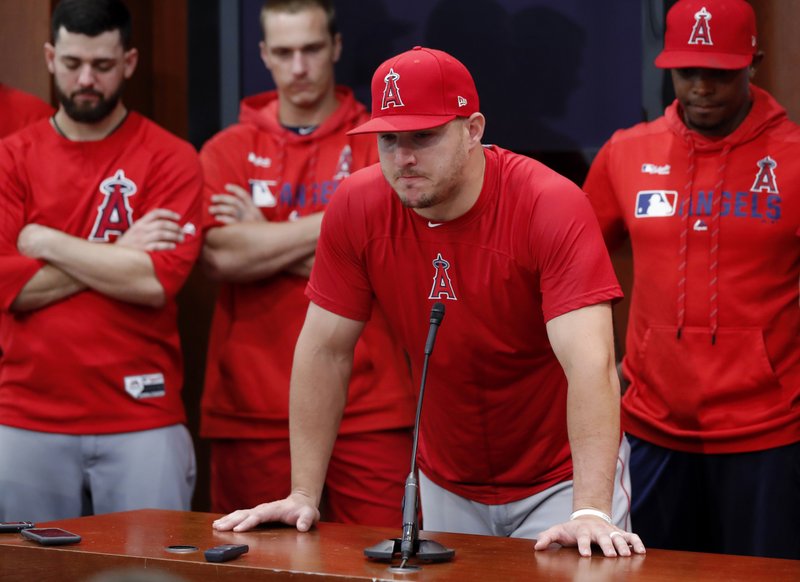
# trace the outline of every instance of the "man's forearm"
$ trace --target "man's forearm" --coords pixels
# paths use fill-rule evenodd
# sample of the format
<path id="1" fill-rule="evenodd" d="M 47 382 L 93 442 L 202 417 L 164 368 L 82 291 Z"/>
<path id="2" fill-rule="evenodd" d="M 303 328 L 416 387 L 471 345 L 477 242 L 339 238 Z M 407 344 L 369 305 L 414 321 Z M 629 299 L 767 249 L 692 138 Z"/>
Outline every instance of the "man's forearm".
<path id="1" fill-rule="evenodd" d="M 208 232 L 203 253 L 203 257 L 206 269 L 211 277 L 220 280 L 239 282 L 253 281 L 269 277 L 287 269 L 314 254 L 319 235 L 322 213 L 317 213 L 297 220 L 289 222 L 242 222 L 214 228 Z"/>
<path id="2" fill-rule="evenodd" d="M 38 309 L 46 306 L 73 295 L 85 289 L 86 285 L 73 278 L 53 265 L 45 265 L 27 282 L 10 306 L 12 312 L 23 312 Z"/>
<path id="3" fill-rule="evenodd" d="M 610 514 L 615 471 L 619 447 L 620 429 L 619 410 L 620 398 L 619 383 L 616 373 L 612 335 L 611 305 L 606 303 L 581 308 L 552 319 L 547 325 L 551 345 L 563 368 L 568 382 L 567 405 L 567 425 L 574 469 L 573 502 L 575 509 L 594 508 Z"/>
<path id="4" fill-rule="evenodd" d="M 592 377 L 588 374 L 582 374 L 577 378 L 570 378 L 567 406 L 567 419 L 574 474 L 573 509 L 594 508 L 602 511 L 610 516 L 616 466 L 620 440 L 618 394 L 616 370 L 612 366 L 610 371 L 602 370 Z"/>
<path id="5" fill-rule="evenodd" d="M 323 352 L 305 352 L 301 337 L 298 341 L 291 383 L 290 400 L 290 440 L 292 467 L 292 491 L 304 493 L 319 503 L 323 488 L 328 464 L 337 434 L 347 396 L 347 387 L 353 358 L 346 359 L 337 358 Z"/>
<path id="6" fill-rule="evenodd" d="M 55 230 L 51 230 L 35 256 L 53 265 L 78 281 L 99 292 L 115 299 L 132 303 L 157 307 L 163 305 L 165 298 L 164 290 L 157 278 L 149 255 L 143 251 L 112 244 L 90 242 Z"/>
<path id="7" fill-rule="evenodd" d="M 363 327 L 363 323 L 336 316 L 311 303 L 295 348 L 290 391 L 290 439 L 292 470 L 292 492 L 306 495 L 318 505 L 321 496 L 328 464 L 346 402 L 349 378 L 352 368 L 354 347 Z"/>
<path id="8" fill-rule="evenodd" d="M 288 266 L 285 270 L 287 272 L 300 277 L 310 278 L 311 273 L 315 259 L 315 255 L 310 255 Z"/>

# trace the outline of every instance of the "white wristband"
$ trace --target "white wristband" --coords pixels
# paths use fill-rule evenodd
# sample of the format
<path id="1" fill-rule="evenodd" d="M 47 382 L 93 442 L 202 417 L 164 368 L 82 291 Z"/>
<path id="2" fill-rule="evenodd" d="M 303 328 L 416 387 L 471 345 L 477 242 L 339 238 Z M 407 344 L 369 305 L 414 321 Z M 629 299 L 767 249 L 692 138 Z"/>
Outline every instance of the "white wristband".
<path id="1" fill-rule="evenodd" d="M 602 519 L 609 524 L 612 525 L 612 520 L 610 516 L 599 510 L 587 508 L 583 509 L 580 509 L 574 512 L 570 516 L 570 520 L 574 520 L 579 517 L 584 516 L 592 516 L 597 517 Z"/>

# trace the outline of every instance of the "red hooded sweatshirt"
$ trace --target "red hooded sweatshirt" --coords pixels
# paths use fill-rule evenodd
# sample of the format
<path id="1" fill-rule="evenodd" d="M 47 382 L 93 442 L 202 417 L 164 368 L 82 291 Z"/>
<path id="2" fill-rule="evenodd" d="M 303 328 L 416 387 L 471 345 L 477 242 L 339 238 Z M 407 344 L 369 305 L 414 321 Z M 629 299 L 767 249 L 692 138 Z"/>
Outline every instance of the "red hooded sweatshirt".
<path id="1" fill-rule="evenodd" d="M 289 384 L 294 348 L 309 304 L 304 292 L 308 279 L 283 272 L 253 283 L 225 283 L 220 288 L 212 323 L 201 415 L 201 435 L 210 438 L 288 438 L 288 406 Z M 280 125 L 278 118 L 278 95 L 274 91 L 252 96 L 242 102 L 239 123 L 214 136 L 203 148 L 200 155 L 205 174 L 205 195 L 208 203 L 212 194 L 225 192 L 224 185 L 230 182 L 248 188 L 268 221 L 286 221 L 325 210 L 340 181 L 353 172 L 378 161 L 375 136 L 347 136 L 346 132 L 370 117 L 349 89 L 338 87 L 339 108 L 310 134 L 301 135 Z M 356 347 L 348 401 L 339 432 L 352 433 L 412 426 L 415 401 L 405 357 L 390 336 L 380 310 L 376 308 Z M 206 227 L 219 226 L 206 209 Z"/>
<path id="2" fill-rule="evenodd" d="M 667 108 L 662 118 L 615 133 L 598 154 L 584 186 L 596 210 L 608 244 L 613 247 L 627 236 L 631 238 L 634 262 L 634 282 L 623 370 L 631 385 L 623 397 L 623 430 L 663 447 L 697 453 L 728 453 L 760 450 L 800 442 L 800 312 L 798 290 L 800 279 L 800 193 L 800 127 L 788 120 L 785 110 L 766 92 L 751 85 L 753 104 L 748 116 L 734 132 L 721 139 L 709 139 L 685 127 L 678 101 Z"/>

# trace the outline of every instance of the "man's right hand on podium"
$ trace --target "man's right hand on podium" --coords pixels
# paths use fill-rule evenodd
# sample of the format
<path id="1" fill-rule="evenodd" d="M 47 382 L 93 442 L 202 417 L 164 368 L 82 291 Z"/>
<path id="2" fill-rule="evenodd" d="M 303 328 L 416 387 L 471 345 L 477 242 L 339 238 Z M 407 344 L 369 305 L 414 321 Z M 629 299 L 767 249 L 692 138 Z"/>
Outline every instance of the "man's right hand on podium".
<path id="1" fill-rule="evenodd" d="M 262 523 L 273 522 L 280 522 L 290 525 L 295 525 L 300 532 L 306 532 L 320 519 L 320 513 L 313 498 L 301 492 L 294 492 L 284 499 L 259 505 L 253 508 L 235 511 L 213 522 L 212 526 L 215 530 L 240 532 L 247 531 Z"/>

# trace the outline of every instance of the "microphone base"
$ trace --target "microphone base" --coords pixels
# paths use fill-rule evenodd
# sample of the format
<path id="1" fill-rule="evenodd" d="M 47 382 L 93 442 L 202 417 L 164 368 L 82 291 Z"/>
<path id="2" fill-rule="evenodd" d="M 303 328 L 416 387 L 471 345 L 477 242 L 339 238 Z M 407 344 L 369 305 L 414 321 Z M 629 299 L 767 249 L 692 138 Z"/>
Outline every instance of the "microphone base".
<path id="1" fill-rule="evenodd" d="M 404 566 L 391 566 L 387 568 L 388 571 L 395 574 L 410 574 L 418 572 L 422 570 L 422 566 L 412 565 L 407 564 Z"/>
<path id="2" fill-rule="evenodd" d="M 451 560 L 455 554 L 455 550 L 448 548 L 437 542 L 431 540 L 417 539 L 414 544 L 414 550 L 412 556 L 416 557 L 418 561 L 429 562 L 442 562 Z M 386 539 L 364 550 L 365 556 L 375 560 L 383 560 L 390 561 L 401 553 L 400 549 L 402 540 L 399 538 Z M 410 569 L 410 566 L 405 566 L 404 570 Z"/>

